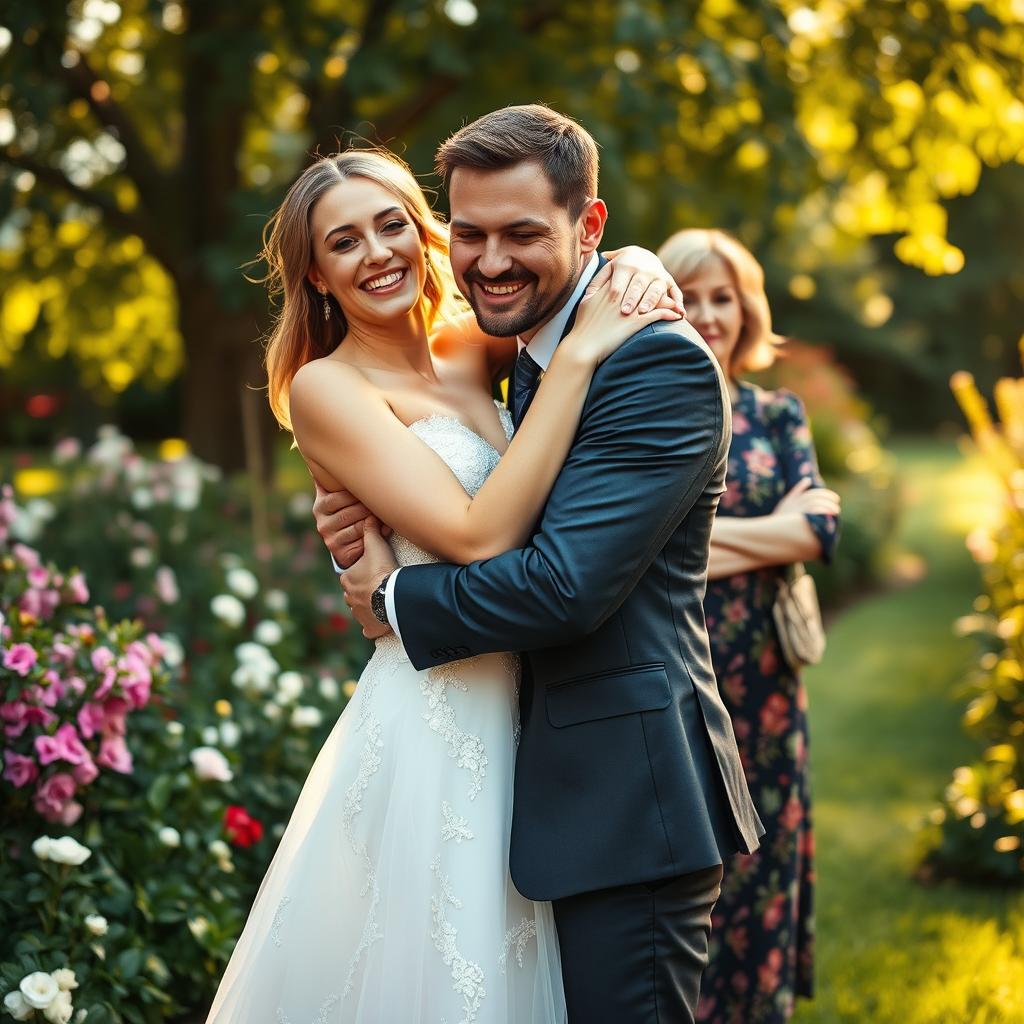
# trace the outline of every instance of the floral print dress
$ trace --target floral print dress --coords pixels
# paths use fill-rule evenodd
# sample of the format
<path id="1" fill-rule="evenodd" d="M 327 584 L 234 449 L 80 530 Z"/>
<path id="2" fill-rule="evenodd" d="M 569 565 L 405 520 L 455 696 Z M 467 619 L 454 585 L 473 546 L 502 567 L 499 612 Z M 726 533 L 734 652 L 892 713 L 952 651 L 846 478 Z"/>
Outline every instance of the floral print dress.
<path id="1" fill-rule="evenodd" d="M 796 996 L 812 996 L 814 852 L 808 770 L 807 697 L 801 680 L 782 659 L 772 613 L 778 580 L 785 567 L 771 567 L 708 582 L 705 609 L 716 676 L 725 703 L 731 715 L 751 795 L 766 830 L 759 850 L 751 855 L 738 855 L 726 865 L 721 897 L 713 913 L 710 962 L 703 978 L 698 1020 L 718 1024 L 773 1024 L 790 1020 Z M 789 391 L 767 391 L 741 381 L 734 411 L 726 486 L 718 516 L 762 516 L 771 513 L 781 498 L 804 476 L 823 486 L 802 402 Z M 830 516 L 807 516 L 828 561 L 837 537 L 838 519 Z"/>

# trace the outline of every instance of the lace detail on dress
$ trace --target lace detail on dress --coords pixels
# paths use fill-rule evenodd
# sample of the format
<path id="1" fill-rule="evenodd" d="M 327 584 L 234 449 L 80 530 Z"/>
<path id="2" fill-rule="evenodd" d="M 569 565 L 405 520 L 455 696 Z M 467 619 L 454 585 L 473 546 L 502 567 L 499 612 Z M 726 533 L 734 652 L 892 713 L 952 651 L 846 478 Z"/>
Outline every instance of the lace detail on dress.
<path id="1" fill-rule="evenodd" d="M 342 816 L 343 829 L 355 854 L 363 861 L 367 874 L 365 883 L 360 893 L 361 899 L 370 894 L 370 902 L 360 942 L 351 958 L 342 996 L 347 995 L 353 987 L 356 970 L 364 952 L 376 941 L 383 936 L 377 920 L 377 907 L 380 901 L 380 893 L 376 872 L 365 843 L 360 842 L 355 835 L 353 824 L 355 817 L 362 809 L 362 798 L 368 786 L 370 777 L 379 769 L 382 763 L 381 750 L 383 746 L 381 723 L 374 717 L 368 714 L 358 727 L 366 726 L 366 742 L 360 755 L 359 767 L 356 779 L 351 783 L 346 792 Z"/>
<path id="2" fill-rule="evenodd" d="M 441 894 L 432 897 L 431 906 L 434 929 L 431 933 L 435 946 L 441 954 L 444 964 L 450 968 L 454 989 L 463 999 L 464 1016 L 459 1024 L 473 1024 L 486 993 L 484 986 L 484 973 L 481 967 L 460 954 L 457 947 L 457 929 L 446 917 L 446 903 L 457 909 L 462 907 L 461 901 L 455 896 L 448 879 L 441 870 L 439 855 L 431 862 L 431 869 L 437 879 Z M 446 1023 L 442 1017 L 442 1024 Z"/>
<path id="3" fill-rule="evenodd" d="M 285 909 L 291 901 L 290 896 L 285 896 L 280 900 L 275 912 L 271 927 L 271 938 L 275 947 L 279 947 L 283 944 L 280 935 L 280 931 L 283 921 L 283 914 Z"/>
<path id="4" fill-rule="evenodd" d="M 443 823 L 441 831 L 441 837 L 442 841 L 454 840 L 458 846 L 463 840 L 472 840 L 474 835 L 466 819 L 456 814 L 447 801 L 442 801 L 442 807 Z"/>
<path id="5" fill-rule="evenodd" d="M 339 996 L 336 994 L 330 994 L 321 1006 L 317 1016 L 312 1024 L 328 1024 L 328 1016 L 330 1012 L 339 1003 Z"/>
<path id="6" fill-rule="evenodd" d="M 457 724 L 455 712 L 447 698 L 447 688 L 451 685 L 464 690 L 468 688 L 451 665 L 442 665 L 430 670 L 423 678 L 421 690 L 428 703 L 428 710 L 422 715 L 430 728 L 441 736 L 459 767 L 464 768 L 469 772 L 471 780 L 468 796 L 472 800 L 481 792 L 488 762 L 482 740 L 478 737 L 463 731 Z"/>
<path id="7" fill-rule="evenodd" d="M 502 952 L 499 958 L 499 967 L 502 974 L 506 974 L 507 958 L 514 944 L 516 964 L 522 969 L 524 963 L 524 953 L 530 940 L 536 938 L 537 932 L 536 919 L 523 917 L 519 923 L 507 932 L 503 944 Z"/>

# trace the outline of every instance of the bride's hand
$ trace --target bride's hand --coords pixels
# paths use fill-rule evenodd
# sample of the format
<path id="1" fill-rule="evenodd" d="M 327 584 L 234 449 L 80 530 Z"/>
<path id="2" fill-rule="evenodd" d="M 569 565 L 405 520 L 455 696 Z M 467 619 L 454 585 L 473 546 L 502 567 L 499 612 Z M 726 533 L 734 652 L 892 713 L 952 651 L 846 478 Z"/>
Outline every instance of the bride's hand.
<path id="1" fill-rule="evenodd" d="M 644 327 L 659 320 L 676 321 L 682 319 L 681 315 L 673 309 L 657 307 L 643 313 L 639 311 L 626 315 L 622 314 L 620 298 L 614 293 L 611 283 L 607 283 L 581 300 L 573 328 L 559 346 L 557 352 L 566 349 L 588 361 L 598 364 L 608 357 L 625 341 Z"/>
<path id="2" fill-rule="evenodd" d="M 658 307 L 674 309 L 685 318 L 685 310 L 681 291 L 658 257 L 651 251 L 638 246 L 630 245 L 616 250 L 607 251 L 602 254 L 608 261 L 593 278 L 587 290 L 587 296 L 610 281 L 612 297 L 621 297 L 621 312 L 627 315 L 637 309 L 642 313 Z"/>

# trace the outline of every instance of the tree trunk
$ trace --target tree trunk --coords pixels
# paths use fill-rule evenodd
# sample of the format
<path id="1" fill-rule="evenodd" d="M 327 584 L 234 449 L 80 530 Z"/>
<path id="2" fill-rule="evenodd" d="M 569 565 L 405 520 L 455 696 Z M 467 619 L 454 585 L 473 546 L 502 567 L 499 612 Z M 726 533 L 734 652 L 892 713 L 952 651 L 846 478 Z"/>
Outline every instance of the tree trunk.
<path id="1" fill-rule="evenodd" d="M 183 428 L 185 439 L 198 457 L 229 472 L 254 469 L 255 462 L 269 478 L 273 468 L 272 450 L 277 428 L 266 401 L 261 339 L 264 325 L 259 315 L 250 310 L 226 311 L 209 285 L 198 283 L 179 287 L 180 321 L 185 347 Z M 247 389 L 257 389 L 259 414 L 255 419 L 259 437 L 258 456 L 254 457 L 251 440 L 247 459 L 243 406 L 243 396 Z"/>

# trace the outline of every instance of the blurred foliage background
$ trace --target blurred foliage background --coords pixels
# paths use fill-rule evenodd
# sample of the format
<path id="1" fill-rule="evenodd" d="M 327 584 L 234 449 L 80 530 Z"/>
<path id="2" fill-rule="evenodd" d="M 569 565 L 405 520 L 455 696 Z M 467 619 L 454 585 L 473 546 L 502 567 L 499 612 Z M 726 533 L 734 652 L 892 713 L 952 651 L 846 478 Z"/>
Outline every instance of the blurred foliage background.
<path id="1" fill-rule="evenodd" d="M 552 1 L 544 4 L 463 0 L 201 0 L 41 0 L 6 4 L 0 23 L 0 359 L 5 438 L 23 441 L 116 416 L 133 435 L 181 433 L 200 457 L 228 469 L 244 465 L 246 415 L 268 430 L 262 402 L 244 388 L 261 384 L 258 338 L 268 323 L 265 297 L 240 270 L 257 253 L 264 220 L 313 150 L 329 151 L 353 136 L 392 144 L 427 178 L 436 142 L 468 119 L 504 103 L 545 100 L 583 120 L 603 146 L 603 194 L 613 210 L 607 240 L 658 246 L 669 231 L 685 225 L 717 225 L 734 231 L 765 261 L 778 328 L 833 349 L 880 411 L 899 426 L 930 428 L 953 412 L 944 381 L 965 360 L 987 381 L 1009 366 L 1024 307 L 1024 272 L 1014 258 L 1024 219 L 1019 196 L 1024 176 L 1024 16 L 1018 0 L 824 0 Z"/>
<path id="2" fill-rule="evenodd" d="M 139 712 L 139 735 L 154 745 L 117 792 L 96 786 L 83 835 L 138 889 L 134 902 L 99 875 L 60 911 L 70 922 L 80 899 L 123 922 L 109 934 L 110 965 L 89 967 L 90 947 L 55 923 L 46 945 L 26 930 L 0 966 L 3 981 L 61 954 L 97 992 L 138 991 L 139 999 L 90 1011 L 90 1018 L 149 1021 L 202 1012 L 307 765 L 367 653 L 349 625 L 310 528 L 308 476 L 265 410 L 260 342 L 271 317 L 263 290 L 245 279 L 268 215 L 310 157 L 353 141 L 383 143 L 405 155 L 428 189 L 437 141 L 477 115 L 505 104 L 543 100 L 583 121 L 602 145 L 602 193 L 612 212 L 605 241 L 657 246 L 685 226 L 720 226 L 737 234 L 764 263 L 776 330 L 794 339 L 761 384 L 792 388 L 808 405 L 824 476 L 843 493 L 845 529 L 836 564 L 816 578 L 833 619 L 826 662 L 809 673 L 821 873 L 819 998 L 796 1014 L 799 1022 L 1012 1022 L 1024 1019 L 1021 641 L 1021 391 L 1017 345 L 1024 328 L 1024 1 L 1014 0 L 367 0 L 0 0 L 0 475 L 13 481 L 19 511 L 10 538 L 38 545 L 45 559 L 86 570 L 95 601 L 179 641 L 183 657 L 159 712 Z M 265 820 L 268 834 L 239 852 L 231 873 L 208 852 L 232 837 L 221 822 L 231 800 Z M 236 773 L 226 790 L 200 786 L 187 764 L 189 745 L 222 745 Z M 250 691 L 227 683 L 254 644 L 270 645 L 274 679 Z M 217 616 L 241 567 L 259 581 L 238 620 Z M 0 897 L 19 915 L 24 864 L 0 862 Z M 947 382 L 960 369 L 957 391 L 976 441 L 956 450 L 962 420 Z M 181 830 L 181 855 L 158 837 L 170 821 Z M 167 862 L 162 877 L 134 879 L 139 863 Z M 1002 433 L 988 417 L 982 396 L 995 389 Z M 18 842 L 30 840 L 39 822 L 19 819 Z"/>

